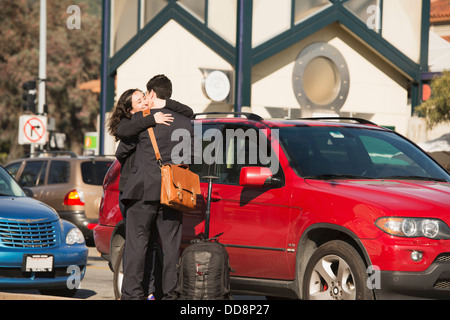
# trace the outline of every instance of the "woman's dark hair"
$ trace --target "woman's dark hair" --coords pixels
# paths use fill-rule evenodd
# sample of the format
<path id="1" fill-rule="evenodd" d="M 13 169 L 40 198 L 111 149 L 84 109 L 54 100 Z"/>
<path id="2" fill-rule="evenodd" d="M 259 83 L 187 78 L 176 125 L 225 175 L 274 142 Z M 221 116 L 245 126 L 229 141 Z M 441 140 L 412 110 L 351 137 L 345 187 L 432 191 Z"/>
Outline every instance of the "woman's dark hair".
<path id="1" fill-rule="evenodd" d="M 137 91 L 142 92 L 141 90 L 137 89 L 128 89 L 121 95 L 111 116 L 108 122 L 108 132 L 115 137 L 115 140 L 118 141 L 119 139 L 117 135 L 117 127 L 120 121 L 124 118 L 131 119 L 132 101 L 132 97 L 133 93 Z"/>

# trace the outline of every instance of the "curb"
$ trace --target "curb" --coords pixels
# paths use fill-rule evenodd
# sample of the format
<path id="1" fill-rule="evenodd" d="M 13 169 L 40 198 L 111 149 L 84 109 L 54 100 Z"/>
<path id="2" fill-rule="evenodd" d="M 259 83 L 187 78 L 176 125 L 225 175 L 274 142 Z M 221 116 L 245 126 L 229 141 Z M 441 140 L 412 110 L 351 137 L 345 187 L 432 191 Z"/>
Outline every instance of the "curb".
<path id="1" fill-rule="evenodd" d="M 0 292 L 0 301 L 3 300 L 70 300 L 79 300 L 81 299 L 62 297 L 55 296 L 36 294 L 28 294 L 18 293 Z"/>

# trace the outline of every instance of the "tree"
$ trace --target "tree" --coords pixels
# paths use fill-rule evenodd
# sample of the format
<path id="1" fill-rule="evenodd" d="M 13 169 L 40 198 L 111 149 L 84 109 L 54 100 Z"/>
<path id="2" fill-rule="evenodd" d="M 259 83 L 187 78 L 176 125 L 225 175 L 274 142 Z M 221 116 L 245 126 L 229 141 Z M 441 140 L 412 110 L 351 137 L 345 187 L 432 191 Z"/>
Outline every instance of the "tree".
<path id="1" fill-rule="evenodd" d="M 94 15 L 89 12 L 97 11 L 102 0 L 91 0 L 89 4 L 94 4 L 94 10 L 90 9 L 87 3 L 82 1 L 69 1 L 47 0 L 47 67 L 46 100 L 49 117 L 55 118 L 56 131 L 66 133 L 67 139 L 67 149 L 81 153 L 85 131 L 96 131 L 99 103 L 98 94 L 78 88 L 83 83 L 100 77 L 101 47 L 101 20 L 99 15 Z M 17 141 L 19 117 L 22 113 L 22 82 L 38 79 L 39 63 L 39 23 L 40 3 L 36 0 L 0 0 L 0 20 L 3 24 L 0 33 L 0 162 L 5 161 L 2 156 L 8 155 L 8 160 L 21 156 L 30 151 L 28 147 L 20 148 Z M 67 12 L 68 6 L 74 3 L 80 7 L 81 29 L 68 29 L 67 20 L 73 15 Z"/>
<path id="2" fill-rule="evenodd" d="M 450 122 L 450 71 L 444 71 L 441 77 L 436 78 L 432 80 L 431 85 L 431 90 L 432 94 L 430 98 L 415 109 L 417 114 L 426 117 L 427 125 L 430 129 L 441 123 Z"/>

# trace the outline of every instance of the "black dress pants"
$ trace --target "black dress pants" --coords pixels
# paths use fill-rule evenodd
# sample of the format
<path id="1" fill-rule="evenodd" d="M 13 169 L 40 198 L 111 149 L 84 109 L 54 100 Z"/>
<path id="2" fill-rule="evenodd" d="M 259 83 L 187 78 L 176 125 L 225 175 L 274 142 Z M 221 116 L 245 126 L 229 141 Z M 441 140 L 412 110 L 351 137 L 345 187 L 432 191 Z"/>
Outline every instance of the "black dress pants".
<path id="1" fill-rule="evenodd" d="M 179 260 L 179 256 L 182 230 L 182 212 L 177 211 L 161 206 L 159 202 L 149 202 L 138 200 L 130 203 L 126 209 L 126 235 L 123 265 L 124 276 L 122 286 L 122 300 L 134 300 L 145 299 L 147 294 L 155 291 L 154 285 L 155 281 L 154 270 L 155 270 L 156 252 L 157 243 L 159 234 L 162 247 L 163 257 L 162 281 L 163 299 L 173 299 L 173 291 L 177 285 L 178 275 L 177 265 Z M 149 280 L 145 280 L 144 275 L 146 268 L 149 274 Z"/>

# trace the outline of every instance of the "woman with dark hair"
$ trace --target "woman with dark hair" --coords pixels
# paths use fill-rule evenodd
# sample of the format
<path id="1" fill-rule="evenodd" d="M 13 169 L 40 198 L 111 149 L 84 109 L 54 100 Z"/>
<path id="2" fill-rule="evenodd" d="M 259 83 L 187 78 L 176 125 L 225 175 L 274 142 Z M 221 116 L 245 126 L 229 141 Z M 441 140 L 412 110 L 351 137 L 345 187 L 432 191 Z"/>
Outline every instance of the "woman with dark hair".
<path id="1" fill-rule="evenodd" d="M 125 120 L 121 123 L 123 119 L 131 120 L 131 116 L 135 113 L 146 109 L 149 107 L 144 93 L 138 89 L 128 89 L 120 97 L 109 121 L 108 130 L 110 134 L 114 136 L 116 141 L 118 141 L 117 129 L 119 125 L 124 126 L 129 122 Z M 169 125 L 169 124 L 173 119 L 170 114 L 164 114 L 160 112 L 153 116 L 151 115 L 146 119 L 148 126 L 144 127 L 144 129 L 149 127 L 154 126 L 158 123 Z M 173 101 L 175 104 L 175 111 L 177 111 L 177 102 Z M 168 107 L 170 110 L 170 105 Z"/>
<path id="2" fill-rule="evenodd" d="M 121 291 L 121 300 L 155 299 L 154 292 L 162 293 L 161 299 L 174 299 L 174 291 L 178 278 L 177 269 L 182 231 L 182 212 L 165 208 L 160 204 L 161 184 L 161 170 L 156 160 L 153 145 L 146 129 L 140 133 L 136 144 L 135 161 L 123 191 L 121 199 L 126 208 L 126 235 L 123 265 L 124 276 Z M 158 125 L 155 131 L 161 153 L 164 159 L 164 163 L 173 163 L 172 152 L 176 143 L 172 138 L 174 132 L 181 130 L 190 134 L 190 142 L 193 142 L 193 129 L 190 119 L 179 112 L 173 112 L 173 121 L 170 126 Z M 160 112 L 168 113 L 173 110 L 165 109 L 172 94 L 172 82 L 164 75 L 157 75 L 147 82 L 146 97 L 150 106 L 151 115 Z M 162 269 L 161 286 L 162 292 L 160 292 L 155 284 L 159 277 L 155 270 L 159 247 L 158 237 L 160 239 L 163 259 L 160 261 Z M 132 118 L 133 127 L 146 118 L 142 112 L 137 112 Z M 120 138 L 127 138 L 119 129 L 118 134 Z M 184 155 L 188 156 L 192 152 L 183 150 Z M 116 157 L 120 159 L 121 155 L 119 148 Z M 127 157 L 126 152 L 122 155 Z"/>
<path id="3" fill-rule="evenodd" d="M 119 99 L 110 119 L 108 123 L 108 130 L 110 134 L 114 136 L 116 141 L 120 141 L 119 145 L 116 152 L 116 157 L 121 164 L 121 173 L 119 183 L 119 205 L 125 224 L 126 222 L 126 211 L 121 199 L 124 188 L 134 163 L 136 144 L 139 133 L 158 124 L 170 125 L 174 118 L 168 113 L 158 112 L 138 120 L 131 122 L 134 114 L 150 107 L 145 94 L 140 89 L 129 89 L 124 92 Z M 142 284 L 145 293 L 149 300 L 154 300 L 153 292 L 149 292 L 152 281 L 152 251 L 146 252 L 146 263 L 148 266 L 145 271 L 144 280 Z M 173 100 L 166 98 L 166 107 L 170 110 L 188 117 L 192 117 L 193 111 L 190 107 Z"/>
<path id="4" fill-rule="evenodd" d="M 115 137 L 115 140 L 120 142 L 117 150 L 122 150 L 122 154 L 126 154 L 126 158 L 120 157 L 118 159 L 121 164 L 121 174 L 119 182 L 119 204 L 123 217 L 125 218 L 124 208 L 120 198 L 134 162 L 134 154 L 137 135 L 148 128 L 156 126 L 157 123 L 168 125 L 173 121 L 172 115 L 159 112 L 135 121 L 131 125 L 131 118 L 134 113 L 147 109 L 149 105 L 145 95 L 140 89 L 127 89 L 120 97 L 108 123 L 108 132 Z M 166 107 L 171 110 L 189 117 L 193 116 L 193 110 L 187 106 L 174 100 L 167 99 L 166 103 Z M 121 137 L 118 133 L 118 129 L 123 134 Z M 125 140 L 124 135 L 127 137 Z"/>

